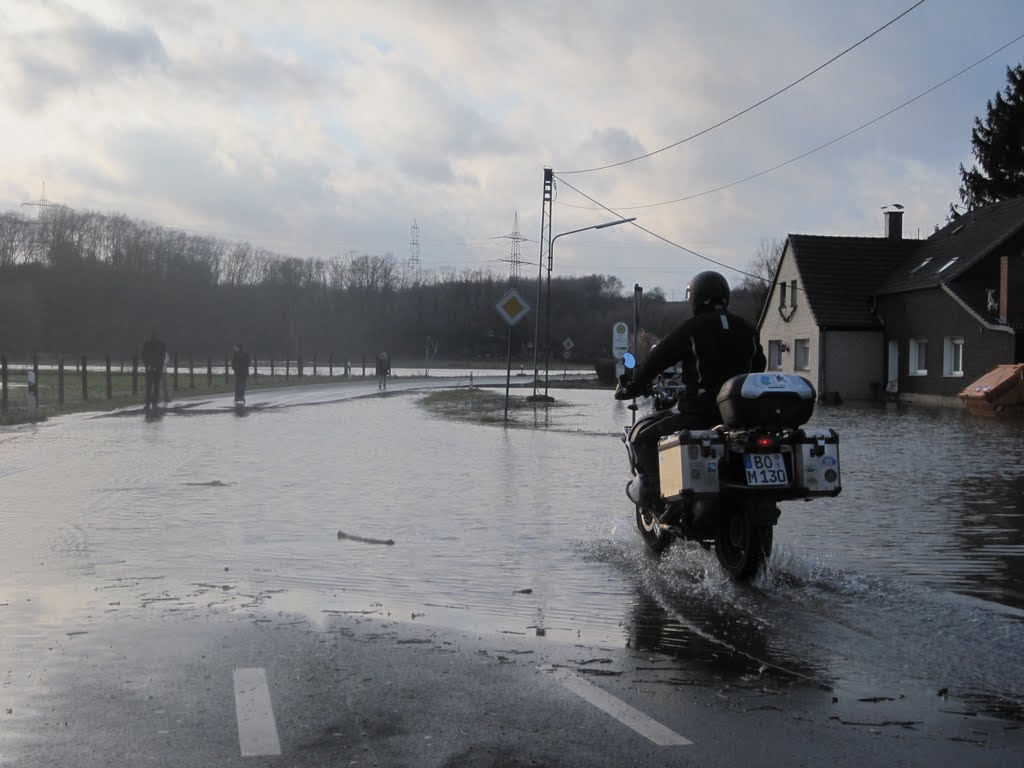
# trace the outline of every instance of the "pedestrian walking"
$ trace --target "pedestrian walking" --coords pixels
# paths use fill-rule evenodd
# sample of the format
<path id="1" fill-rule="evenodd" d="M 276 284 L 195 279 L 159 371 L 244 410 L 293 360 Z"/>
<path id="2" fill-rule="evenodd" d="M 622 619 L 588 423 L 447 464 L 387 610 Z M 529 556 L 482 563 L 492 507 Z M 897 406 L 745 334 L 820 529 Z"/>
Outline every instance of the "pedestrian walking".
<path id="1" fill-rule="evenodd" d="M 376 373 L 378 380 L 378 389 L 386 390 L 387 384 L 387 378 L 391 373 L 391 365 L 390 358 L 387 352 L 381 351 L 377 357 L 376 362 Z"/>
<path id="2" fill-rule="evenodd" d="M 143 343 L 141 356 L 145 370 L 145 400 L 144 411 L 148 413 L 152 410 L 156 410 L 159 401 L 160 387 L 164 363 L 167 353 L 165 344 L 154 331 L 149 339 Z"/>
<path id="3" fill-rule="evenodd" d="M 166 374 L 161 376 L 161 382 L 165 407 L 169 404 L 170 401 L 168 385 L 168 377 Z M 163 369 L 165 372 L 170 370 L 171 364 L 171 359 L 168 352 L 165 352 Z"/>
<path id="4" fill-rule="evenodd" d="M 237 404 L 245 404 L 245 392 L 251 357 L 244 350 L 241 343 L 236 343 L 233 353 L 232 360 L 232 367 L 235 377 L 235 385 L 234 402 Z"/>

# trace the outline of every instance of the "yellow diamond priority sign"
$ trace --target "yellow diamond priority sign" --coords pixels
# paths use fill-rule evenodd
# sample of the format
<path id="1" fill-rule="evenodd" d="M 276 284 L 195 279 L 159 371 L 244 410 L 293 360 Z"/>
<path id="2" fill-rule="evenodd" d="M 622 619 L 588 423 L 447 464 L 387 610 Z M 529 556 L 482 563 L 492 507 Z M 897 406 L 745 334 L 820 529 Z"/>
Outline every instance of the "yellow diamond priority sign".
<path id="1" fill-rule="evenodd" d="M 508 291 L 498 302 L 495 306 L 498 312 L 505 320 L 510 327 L 515 326 L 530 310 L 530 308 L 521 295 L 513 288 Z"/>

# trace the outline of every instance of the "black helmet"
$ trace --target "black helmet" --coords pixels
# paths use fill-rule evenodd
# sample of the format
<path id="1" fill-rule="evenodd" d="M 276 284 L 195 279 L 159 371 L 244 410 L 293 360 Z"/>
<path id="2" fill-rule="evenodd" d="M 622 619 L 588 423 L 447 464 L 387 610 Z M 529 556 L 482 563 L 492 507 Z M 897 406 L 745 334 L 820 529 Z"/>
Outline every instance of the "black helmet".
<path id="1" fill-rule="evenodd" d="M 687 286 L 686 292 L 692 313 L 696 315 L 714 305 L 719 304 L 726 308 L 729 304 L 730 290 L 729 284 L 723 275 L 714 271 L 704 271 L 694 276 Z"/>

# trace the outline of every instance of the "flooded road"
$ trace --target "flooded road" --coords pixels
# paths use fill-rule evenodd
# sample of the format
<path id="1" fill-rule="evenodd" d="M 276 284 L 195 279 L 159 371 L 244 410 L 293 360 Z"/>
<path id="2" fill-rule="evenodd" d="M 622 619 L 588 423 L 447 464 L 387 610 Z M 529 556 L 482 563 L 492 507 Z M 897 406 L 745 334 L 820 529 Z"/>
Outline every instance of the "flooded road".
<path id="1" fill-rule="evenodd" d="M 873 705 L 879 717 L 925 720 L 965 714 L 1016 723 L 1024 719 L 1024 479 L 1024 448 L 1019 425 L 982 423 L 954 412 L 821 406 L 811 423 L 840 431 L 844 492 L 836 499 L 784 504 L 770 569 L 751 586 L 735 585 L 722 574 L 713 555 L 695 546 L 676 546 L 659 560 L 646 555 L 622 489 L 629 474 L 618 431 L 630 415 L 607 391 L 553 390 L 559 406 L 539 413 L 517 411 L 513 429 L 450 421 L 426 413 L 410 383 L 396 381 L 383 397 L 372 383 L 252 393 L 244 418 L 232 411 L 227 398 L 181 403 L 162 418 L 148 421 L 139 414 L 81 415 L 0 432 L 0 491 L 5 559 L 0 578 L 0 653 L 16 658 L 47 628 L 85 632 L 93 625 L 171 615 L 190 622 L 221 614 L 291 615 L 322 624 L 333 614 L 372 615 L 461 629 L 639 650 L 675 659 L 680 669 L 699 665 L 728 681 L 763 673 L 778 683 L 833 691 L 839 715 Z"/>

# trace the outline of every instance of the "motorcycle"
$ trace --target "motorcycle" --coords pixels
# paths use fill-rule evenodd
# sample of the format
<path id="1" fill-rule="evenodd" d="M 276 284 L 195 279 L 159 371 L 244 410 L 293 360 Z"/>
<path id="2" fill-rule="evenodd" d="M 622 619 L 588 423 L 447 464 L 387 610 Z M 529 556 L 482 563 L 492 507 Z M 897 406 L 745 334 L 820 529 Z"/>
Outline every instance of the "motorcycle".
<path id="1" fill-rule="evenodd" d="M 646 467 L 649 477 L 640 471 L 636 440 L 675 412 L 672 408 L 685 393 L 678 377 L 669 372 L 656 378 L 645 394 L 653 399 L 653 411 L 637 419 L 635 399 L 632 405 L 634 423 L 624 428 L 622 439 L 628 453 L 632 477 L 626 486 L 626 495 L 635 505 L 636 525 L 648 549 L 660 554 L 675 539 L 694 541 L 714 551 L 721 566 L 737 580 L 750 580 L 770 557 L 781 501 L 837 496 L 841 491 L 839 436 L 834 429 L 803 429 L 813 413 L 816 394 L 813 385 L 802 376 L 773 372 L 745 374 L 727 380 L 716 397 L 723 423 L 708 430 L 679 430 L 657 440 L 657 474 Z M 616 396 L 630 380 L 637 359 L 627 352 Z"/>

